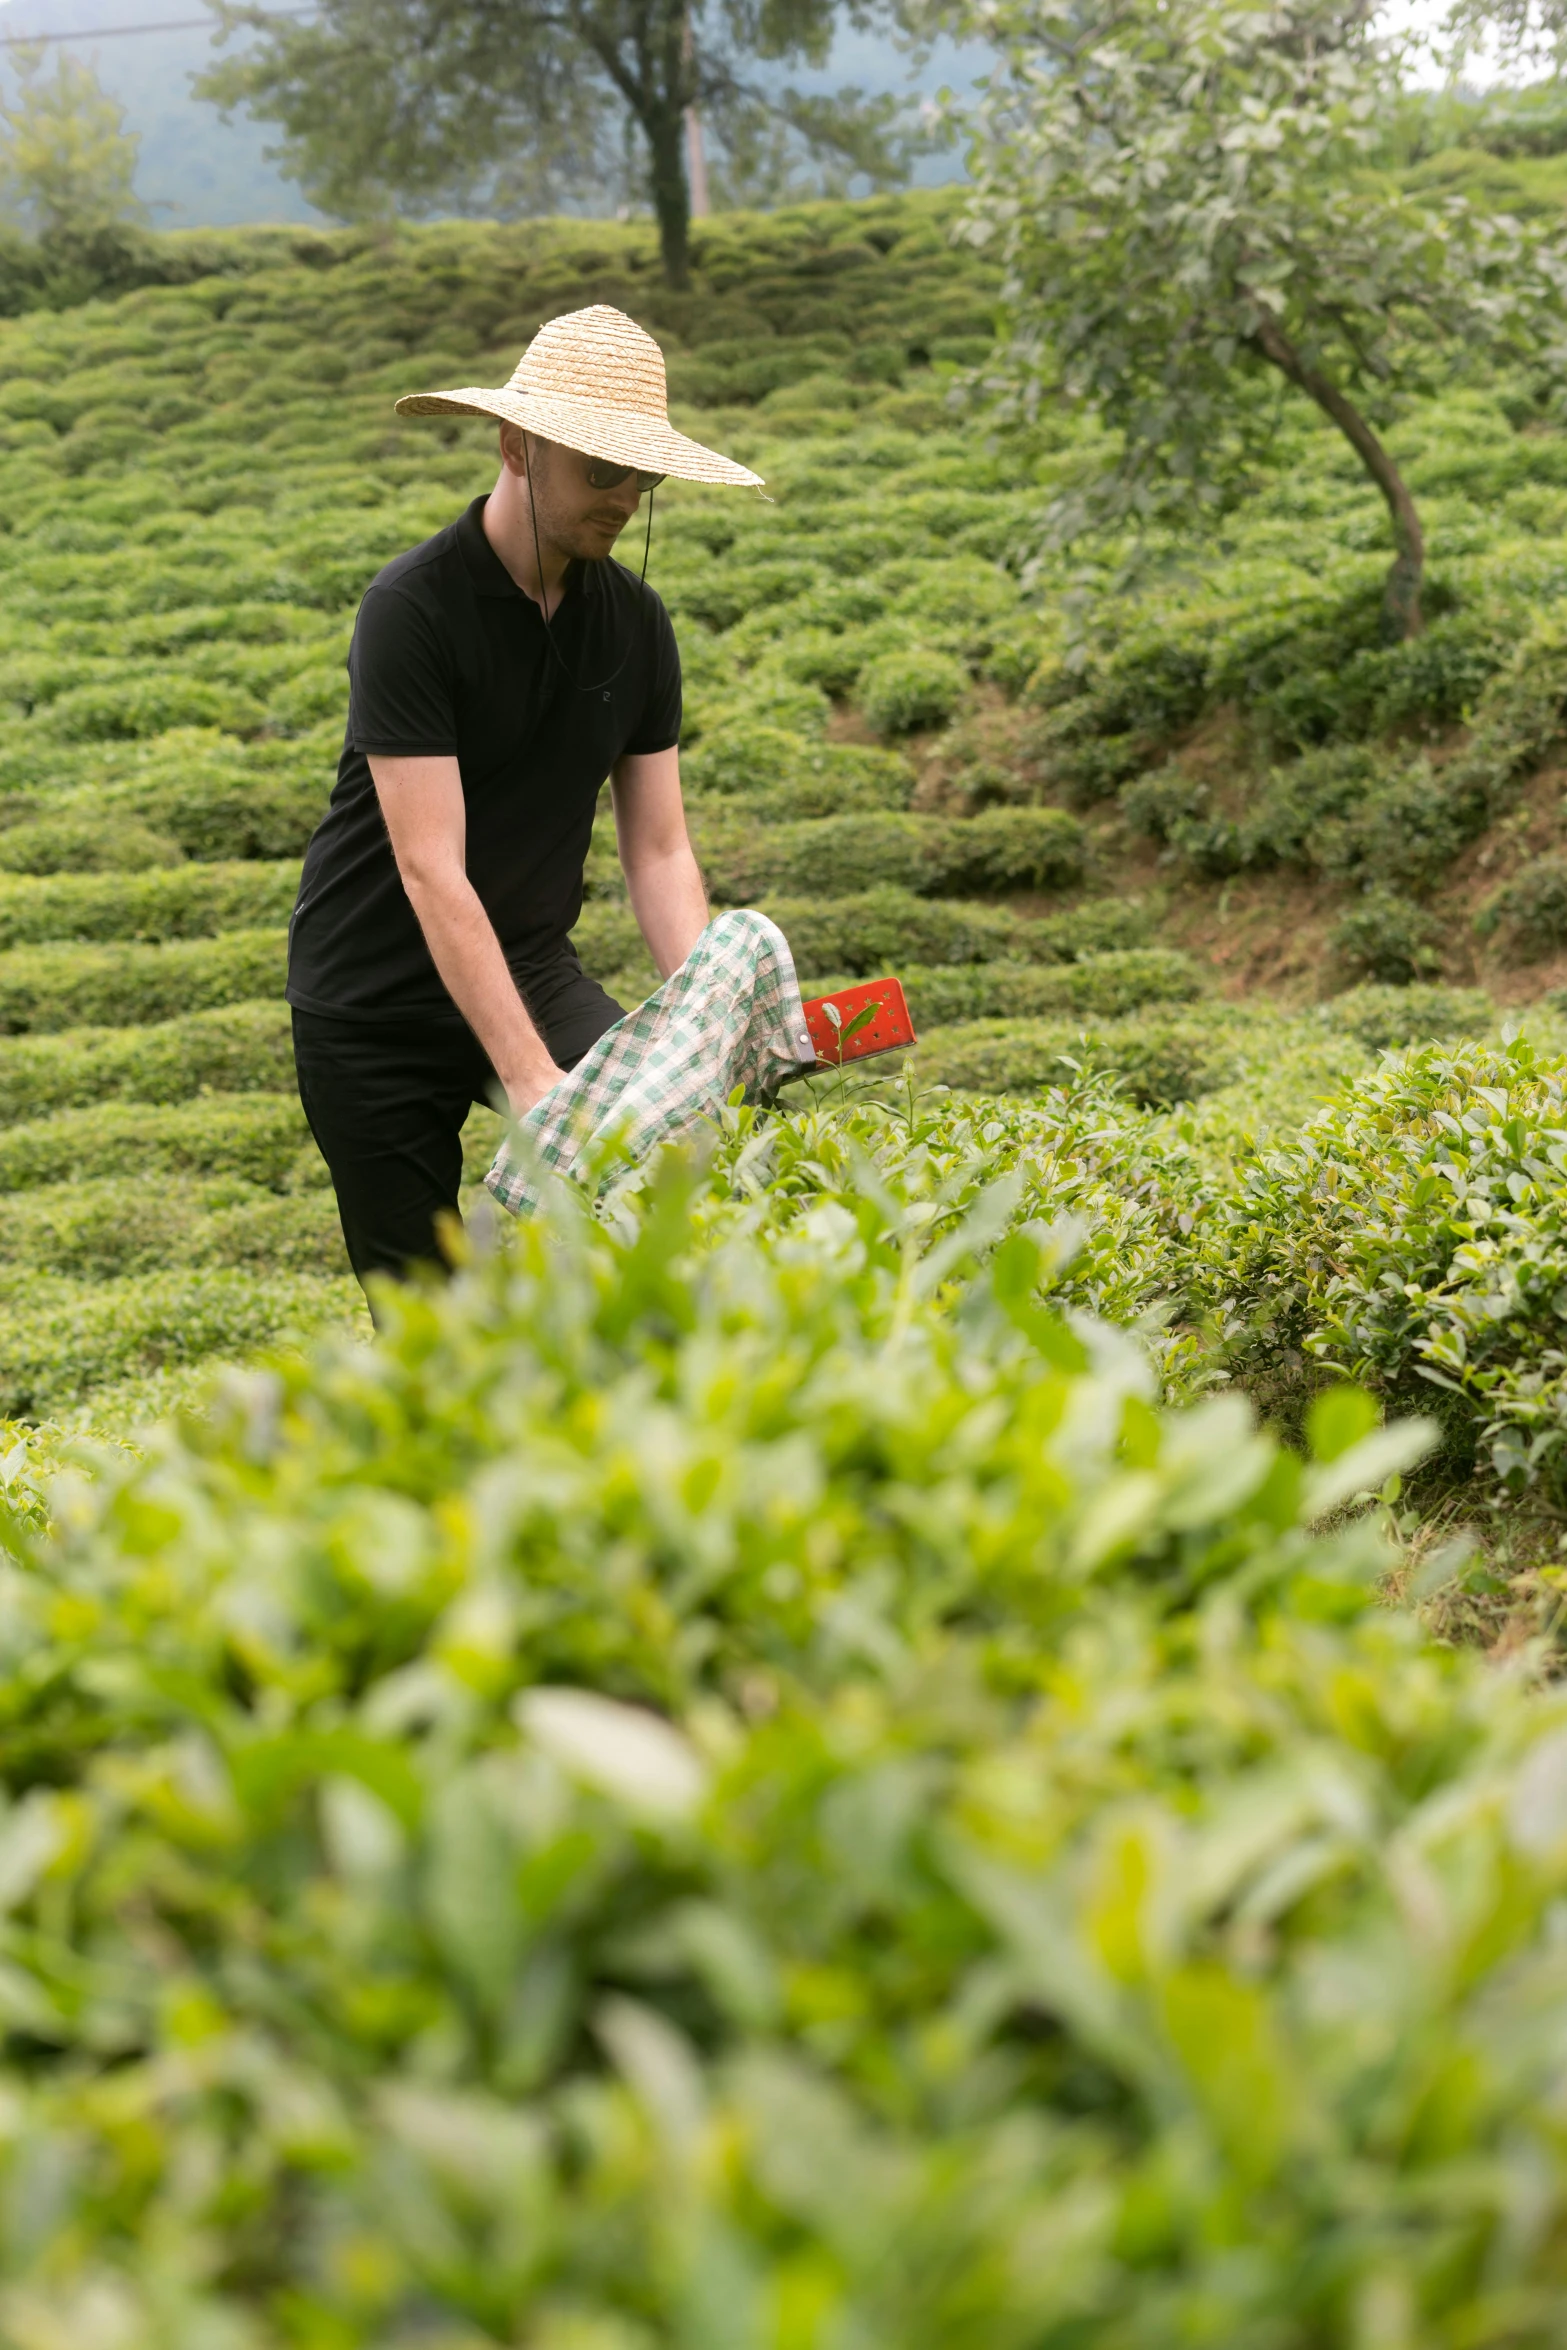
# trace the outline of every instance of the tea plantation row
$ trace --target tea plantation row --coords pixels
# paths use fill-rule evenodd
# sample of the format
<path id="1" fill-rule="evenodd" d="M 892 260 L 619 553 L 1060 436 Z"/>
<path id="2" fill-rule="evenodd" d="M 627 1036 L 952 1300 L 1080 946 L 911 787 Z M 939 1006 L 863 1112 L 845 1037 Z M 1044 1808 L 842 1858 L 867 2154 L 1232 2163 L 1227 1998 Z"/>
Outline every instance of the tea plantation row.
<path id="1" fill-rule="evenodd" d="M 1226 866 L 1166 748 L 1216 703 L 1240 711 L 1259 758 L 1335 738 L 1265 776 L 1261 808 L 1292 792 L 1294 838 L 1325 857 L 1351 806 L 1362 837 L 1455 842 L 1494 815 L 1548 745 L 1556 709 L 1548 498 L 1556 444 L 1528 387 L 1457 385 L 1406 424 L 1437 550 L 1463 549 L 1463 594 L 1437 583 L 1438 622 L 1420 648 L 1379 650 L 1370 618 L 1374 513 L 1328 437 L 1294 426 L 1278 473 L 1234 520 L 1200 597 L 1175 584 L 1090 600 L 1085 636 L 1066 642 L 1059 599 L 1023 590 L 1016 565 L 1043 487 L 1079 462 L 1072 434 L 1028 461 L 990 442 L 954 397 L 991 330 L 992 283 L 947 234 L 952 199 L 939 196 L 712 223 L 689 297 L 658 287 L 642 232 L 592 224 L 512 231 L 456 226 L 370 237 L 164 241 L 171 284 L 0 328 L 0 1195 L 5 1202 L 0 1404 L 47 1417 L 121 1380 L 355 1311 L 317 1158 L 292 1101 L 279 985 L 297 860 L 328 788 L 343 711 L 342 655 L 358 594 L 377 565 L 486 486 L 484 429 L 395 419 L 400 389 L 510 367 L 531 328 L 569 301 L 618 300 L 665 336 L 673 391 L 702 432 L 766 472 L 774 504 L 669 488 L 659 493 L 652 569 L 679 622 L 688 685 L 685 765 L 695 830 L 716 901 L 760 899 L 779 916 L 813 982 L 901 968 L 924 1036 L 921 1077 L 988 1091 L 1053 1082 L 1063 1062 L 1119 1070 L 1150 1107 L 1235 1084 L 1272 1087 L 1274 1123 L 1310 1107 L 1272 1071 L 1282 1033 L 1241 1014 L 1187 1011 L 1202 968 L 1158 941 L 1160 899 L 1114 894 L 1128 821 L 1159 829 L 1176 857 Z M 591 965 L 630 1001 L 652 981 L 606 844 L 598 845 L 578 940 Z M 1410 784 L 1409 735 L 1450 721 L 1474 693 L 1487 698 L 1467 751 Z M 1422 960 L 1383 894 L 1360 961 L 1403 977 Z M 1349 1021 L 1290 1030 L 1284 1063 L 1356 1065 Z M 1413 887 L 1410 857 L 1342 851 L 1333 870 Z M 1422 1031 L 1410 1014 L 1374 1018 L 1370 1048 Z M 478 1114 L 470 1159 L 479 1172 L 494 1124 Z"/>

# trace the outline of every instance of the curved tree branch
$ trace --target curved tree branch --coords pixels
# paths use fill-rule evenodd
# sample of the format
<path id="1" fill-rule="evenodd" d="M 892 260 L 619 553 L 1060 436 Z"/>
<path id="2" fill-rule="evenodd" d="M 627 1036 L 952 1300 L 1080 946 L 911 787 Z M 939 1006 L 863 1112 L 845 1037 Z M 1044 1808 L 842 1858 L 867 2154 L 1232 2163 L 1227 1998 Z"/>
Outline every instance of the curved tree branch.
<path id="1" fill-rule="evenodd" d="M 1397 552 L 1386 582 L 1385 603 L 1389 621 L 1398 636 L 1409 639 L 1423 629 L 1421 602 L 1424 561 L 1423 530 L 1415 503 L 1394 461 L 1370 425 L 1337 386 L 1301 356 L 1271 313 L 1259 305 L 1254 312 L 1256 341 L 1266 357 L 1329 418 L 1349 442 L 1387 503 Z"/>

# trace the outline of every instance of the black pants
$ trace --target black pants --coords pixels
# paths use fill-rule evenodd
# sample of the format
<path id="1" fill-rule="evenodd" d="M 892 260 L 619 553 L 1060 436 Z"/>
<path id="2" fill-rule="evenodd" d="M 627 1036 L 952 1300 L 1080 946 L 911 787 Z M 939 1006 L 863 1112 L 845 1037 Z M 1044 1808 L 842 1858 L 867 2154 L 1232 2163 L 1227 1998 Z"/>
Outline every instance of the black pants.
<path id="1" fill-rule="evenodd" d="M 414 1265 L 444 1263 L 434 1224 L 440 1211 L 457 1212 L 462 1159 L 461 1129 L 473 1103 L 504 1107 L 502 1090 L 484 1050 L 461 1018 L 404 1026 L 341 1019 L 296 1009 L 291 1014 L 299 1099 L 331 1175 L 350 1262 L 362 1284 L 370 1273 L 404 1274 Z M 573 959 L 528 988 L 529 1010 L 558 1065 L 569 1069 L 622 1014 L 622 1009 Z"/>

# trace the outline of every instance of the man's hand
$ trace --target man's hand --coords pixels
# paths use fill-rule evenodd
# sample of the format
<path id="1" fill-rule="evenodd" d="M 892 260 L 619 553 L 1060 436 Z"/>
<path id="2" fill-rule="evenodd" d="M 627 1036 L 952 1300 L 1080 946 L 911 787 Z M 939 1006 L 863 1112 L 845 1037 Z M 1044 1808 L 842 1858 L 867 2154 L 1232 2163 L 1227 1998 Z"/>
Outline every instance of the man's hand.
<path id="1" fill-rule="evenodd" d="M 687 833 L 679 778 L 677 747 L 660 752 L 621 759 L 614 772 L 611 785 L 619 855 L 634 913 L 660 975 L 666 978 L 686 960 L 709 918 L 705 890 Z"/>
<path id="2" fill-rule="evenodd" d="M 401 878 L 443 983 L 483 1046 L 517 1117 L 541 1099 L 562 1077 L 520 997 L 491 922 L 465 870 L 466 812 L 456 757 L 372 757 L 369 764 Z"/>
<path id="3" fill-rule="evenodd" d="M 547 1062 L 542 1072 L 535 1072 L 519 1078 L 502 1080 L 514 1119 L 520 1119 L 557 1084 L 563 1081 L 567 1073 L 551 1062 Z"/>

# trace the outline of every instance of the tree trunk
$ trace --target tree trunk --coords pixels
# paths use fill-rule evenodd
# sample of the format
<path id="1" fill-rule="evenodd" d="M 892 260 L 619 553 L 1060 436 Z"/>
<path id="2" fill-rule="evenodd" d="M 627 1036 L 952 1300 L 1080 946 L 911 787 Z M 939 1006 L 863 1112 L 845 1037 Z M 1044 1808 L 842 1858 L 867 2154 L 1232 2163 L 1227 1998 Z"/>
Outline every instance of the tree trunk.
<path id="1" fill-rule="evenodd" d="M 689 288 L 689 232 L 691 197 L 687 168 L 687 109 L 693 90 L 688 0 L 648 0 L 627 10 L 588 2 L 572 11 L 572 30 L 591 49 L 638 124 L 648 145 L 648 187 L 658 228 L 664 279 L 672 289 Z"/>
<path id="2" fill-rule="evenodd" d="M 1257 338 L 1264 355 L 1318 406 L 1345 436 L 1388 505 L 1396 554 L 1384 588 L 1384 611 L 1390 636 L 1402 640 L 1414 637 L 1423 631 L 1421 600 L 1425 552 L 1422 528 L 1416 506 L 1393 460 L 1358 410 L 1332 383 L 1304 361 L 1270 313 L 1258 311 Z"/>
<path id="3" fill-rule="evenodd" d="M 689 246 L 690 194 L 686 165 L 686 128 L 684 107 L 677 102 L 643 122 L 649 146 L 649 186 L 658 227 L 665 283 L 682 291 L 689 286 Z"/>

